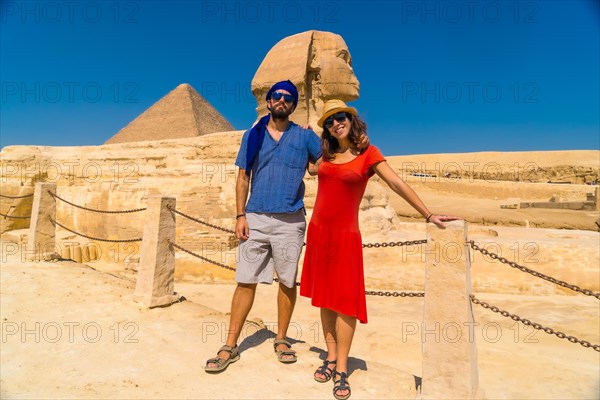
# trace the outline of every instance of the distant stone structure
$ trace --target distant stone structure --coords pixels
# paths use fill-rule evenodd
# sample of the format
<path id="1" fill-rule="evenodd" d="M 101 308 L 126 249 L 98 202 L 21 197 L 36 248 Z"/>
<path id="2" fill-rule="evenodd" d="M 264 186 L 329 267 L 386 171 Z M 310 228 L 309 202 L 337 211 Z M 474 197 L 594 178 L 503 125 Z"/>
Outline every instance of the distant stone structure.
<path id="1" fill-rule="evenodd" d="M 560 201 L 555 194 L 548 201 L 540 202 L 523 202 L 513 199 L 509 204 L 501 205 L 501 209 L 518 209 L 531 208 L 564 209 L 577 210 L 600 211 L 600 187 L 595 187 L 595 193 L 586 193 L 586 201 Z"/>
<path id="2" fill-rule="evenodd" d="M 316 122 L 321 114 L 324 102 L 329 99 L 334 98 L 340 99 L 346 102 L 353 101 L 359 97 L 359 83 L 352 68 L 352 60 L 347 45 L 341 36 L 333 33 L 312 30 L 287 37 L 278 42 L 267 54 L 256 72 L 252 82 L 252 92 L 258 103 L 257 111 L 258 115 L 257 119 L 267 114 L 265 99 L 266 94 L 273 83 L 289 79 L 297 86 L 299 93 L 298 105 L 292 117 L 293 121 L 299 124 L 310 124 L 314 130 L 320 132 Z"/>
<path id="3" fill-rule="evenodd" d="M 217 132 L 230 131 L 234 130 L 233 126 L 189 84 L 184 83 L 178 86 L 162 98 L 115 135 L 104 143 L 107 144 L 158 140 L 195 137 Z"/>

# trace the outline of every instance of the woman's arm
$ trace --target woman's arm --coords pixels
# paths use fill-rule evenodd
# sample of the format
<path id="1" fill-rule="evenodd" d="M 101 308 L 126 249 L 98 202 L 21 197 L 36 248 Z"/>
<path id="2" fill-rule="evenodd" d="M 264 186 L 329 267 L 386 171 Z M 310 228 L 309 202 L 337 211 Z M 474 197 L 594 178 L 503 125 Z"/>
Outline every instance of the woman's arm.
<path id="1" fill-rule="evenodd" d="M 440 228 L 445 229 L 443 222 L 461 219 L 460 217 L 447 216 L 443 215 L 435 215 L 429 211 L 429 210 L 414 190 L 395 173 L 386 161 L 382 161 L 372 167 L 377 174 L 393 191 L 399 195 L 406 201 L 425 218 Z"/>

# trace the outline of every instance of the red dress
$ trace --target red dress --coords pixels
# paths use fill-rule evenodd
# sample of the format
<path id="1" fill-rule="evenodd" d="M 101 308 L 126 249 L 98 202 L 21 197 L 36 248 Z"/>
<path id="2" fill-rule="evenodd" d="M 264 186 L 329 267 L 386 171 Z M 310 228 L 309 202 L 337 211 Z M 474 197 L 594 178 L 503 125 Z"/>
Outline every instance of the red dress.
<path id="1" fill-rule="evenodd" d="M 369 179 L 375 172 L 370 168 L 385 159 L 376 146 L 370 145 L 365 152 L 349 162 L 336 164 L 323 160 L 318 169 L 318 190 L 314 209 L 307 233 L 306 248 L 301 279 L 300 295 L 311 298 L 311 304 L 317 307 L 330 309 L 336 312 L 355 317 L 362 323 L 367 323 L 367 314 L 363 266 L 362 241 L 358 221 L 359 207 Z"/>

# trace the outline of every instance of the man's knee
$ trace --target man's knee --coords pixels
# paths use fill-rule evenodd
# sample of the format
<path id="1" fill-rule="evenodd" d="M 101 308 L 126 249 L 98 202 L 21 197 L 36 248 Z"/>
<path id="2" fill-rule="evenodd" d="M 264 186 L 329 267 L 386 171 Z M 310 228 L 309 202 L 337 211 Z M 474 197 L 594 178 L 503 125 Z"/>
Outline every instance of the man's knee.
<path id="1" fill-rule="evenodd" d="M 256 283 L 242 283 L 238 282 L 237 285 L 237 289 L 243 291 L 252 291 L 252 292 L 256 291 L 257 285 Z"/>
<path id="2" fill-rule="evenodd" d="M 284 283 L 280 282 L 279 283 L 279 287 L 281 291 L 288 295 L 295 295 L 297 292 L 297 286 L 295 283 L 290 287 L 286 286 Z"/>

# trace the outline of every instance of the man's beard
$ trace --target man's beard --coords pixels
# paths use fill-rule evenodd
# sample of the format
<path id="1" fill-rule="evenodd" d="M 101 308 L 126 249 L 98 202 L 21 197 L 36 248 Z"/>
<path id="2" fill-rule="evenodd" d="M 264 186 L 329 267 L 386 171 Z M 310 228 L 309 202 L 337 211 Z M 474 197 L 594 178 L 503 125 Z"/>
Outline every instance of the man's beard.
<path id="1" fill-rule="evenodd" d="M 272 114 L 273 119 L 277 119 L 284 120 L 288 118 L 291 113 L 291 110 L 283 109 L 278 109 L 277 107 L 271 111 L 271 116 Z"/>

